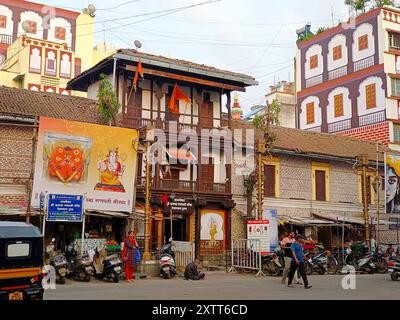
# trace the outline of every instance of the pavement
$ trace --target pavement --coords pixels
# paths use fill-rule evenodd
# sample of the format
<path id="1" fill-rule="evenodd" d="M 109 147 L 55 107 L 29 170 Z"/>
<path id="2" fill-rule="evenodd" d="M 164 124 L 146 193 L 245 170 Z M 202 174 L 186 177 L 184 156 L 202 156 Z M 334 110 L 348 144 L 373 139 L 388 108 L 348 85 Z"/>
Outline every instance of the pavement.
<path id="1" fill-rule="evenodd" d="M 272 277 L 257 278 L 254 274 L 242 274 L 219 272 L 206 272 L 206 279 L 199 281 L 186 281 L 179 277 L 167 280 L 158 278 L 135 280 L 132 284 L 122 281 L 116 284 L 95 279 L 88 283 L 70 280 L 64 285 L 57 285 L 55 290 L 46 290 L 44 300 L 186 300 L 287 300 L 291 299 L 332 300 L 398 300 L 400 296 L 400 281 L 396 282 L 390 280 L 389 274 L 375 274 L 371 275 L 365 274 L 355 276 L 355 290 L 343 290 L 342 281 L 345 275 L 313 275 L 309 277 L 309 282 L 313 287 L 306 291 L 301 285 L 290 288 L 282 284 L 280 278 Z"/>

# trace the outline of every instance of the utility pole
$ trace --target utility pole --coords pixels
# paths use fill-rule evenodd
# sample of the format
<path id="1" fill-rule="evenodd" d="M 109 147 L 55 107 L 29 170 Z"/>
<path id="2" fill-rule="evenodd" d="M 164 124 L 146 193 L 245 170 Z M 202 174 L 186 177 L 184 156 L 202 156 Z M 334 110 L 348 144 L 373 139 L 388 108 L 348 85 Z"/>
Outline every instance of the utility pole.
<path id="1" fill-rule="evenodd" d="M 376 237 L 377 249 L 376 247 L 377 252 L 379 252 L 380 240 L 380 188 L 381 184 L 379 172 L 379 142 L 377 142 L 376 147 L 376 172 L 375 176 L 377 199 L 377 222 L 376 233 Z"/>
<path id="2" fill-rule="evenodd" d="M 358 168 L 361 172 L 362 184 L 362 197 L 365 227 L 365 237 L 368 247 L 371 248 L 370 230 L 369 213 L 367 191 L 367 174 L 369 162 L 368 157 L 366 154 L 362 154 L 358 156 Z"/>
<path id="3" fill-rule="evenodd" d="M 257 212 L 256 219 L 262 219 L 263 213 L 263 164 L 262 157 L 266 150 L 266 147 L 264 143 L 258 143 L 257 148 L 257 169 L 258 177 L 257 181 L 258 189 L 258 208 Z"/>

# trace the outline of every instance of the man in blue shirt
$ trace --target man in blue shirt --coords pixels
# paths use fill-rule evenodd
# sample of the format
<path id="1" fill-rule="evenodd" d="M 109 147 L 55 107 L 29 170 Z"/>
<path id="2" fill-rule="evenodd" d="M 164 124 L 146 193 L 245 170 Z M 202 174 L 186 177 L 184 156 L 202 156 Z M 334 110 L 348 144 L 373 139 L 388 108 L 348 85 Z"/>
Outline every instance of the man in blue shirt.
<path id="1" fill-rule="evenodd" d="M 298 268 L 303 280 L 305 290 L 306 289 L 313 287 L 308 284 L 308 282 L 304 261 L 304 256 L 302 244 L 305 238 L 301 235 L 297 235 L 295 238 L 296 241 L 292 243 L 291 248 L 292 253 L 292 257 L 290 269 L 289 274 L 288 287 L 294 288 L 293 287 L 292 282 L 295 274 Z"/>

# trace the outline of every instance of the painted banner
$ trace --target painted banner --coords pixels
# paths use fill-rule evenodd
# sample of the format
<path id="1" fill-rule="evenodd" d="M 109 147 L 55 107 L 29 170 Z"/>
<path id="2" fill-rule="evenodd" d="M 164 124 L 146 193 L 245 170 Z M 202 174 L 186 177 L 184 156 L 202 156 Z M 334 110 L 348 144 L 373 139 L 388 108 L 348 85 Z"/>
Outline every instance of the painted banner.
<path id="1" fill-rule="evenodd" d="M 219 254 L 224 252 L 225 246 L 225 218 L 226 212 L 222 210 L 201 210 L 200 217 L 201 228 L 200 233 L 200 254 Z"/>
<path id="2" fill-rule="evenodd" d="M 400 167 L 400 155 L 386 154 L 385 159 L 385 179 L 386 201 L 386 213 L 391 214 L 399 214 L 400 212 Z"/>
<path id="3" fill-rule="evenodd" d="M 137 161 L 137 153 L 133 146 L 133 141 L 139 139 L 137 130 L 77 122 L 52 118 L 40 117 L 32 200 L 32 206 L 38 209 L 40 205 L 40 193 L 72 195 L 86 195 L 85 209 L 109 211 L 131 212 L 133 203 L 134 183 Z"/>

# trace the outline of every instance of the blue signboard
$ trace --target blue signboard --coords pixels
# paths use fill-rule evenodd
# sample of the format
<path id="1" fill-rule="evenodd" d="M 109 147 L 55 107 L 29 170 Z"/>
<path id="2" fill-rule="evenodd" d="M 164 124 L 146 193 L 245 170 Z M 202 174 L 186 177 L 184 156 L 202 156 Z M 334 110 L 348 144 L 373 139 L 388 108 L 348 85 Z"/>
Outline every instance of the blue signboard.
<path id="1" fill-rule="evenodd" d="M 82 222 L 83 202 L 83 195 L 68 195 L 50 194 L 48 200 L 48 210 L 47 221 L 56 221 L 77 222 Z"/>

